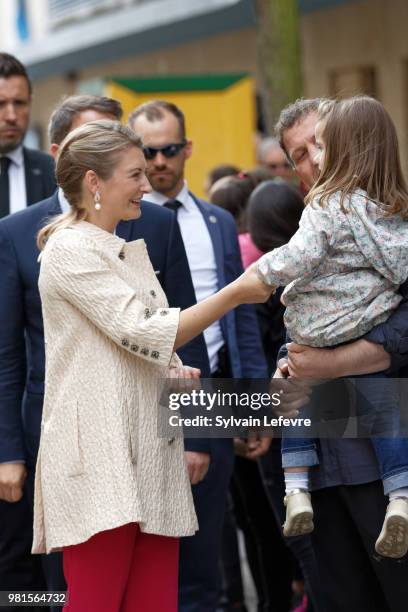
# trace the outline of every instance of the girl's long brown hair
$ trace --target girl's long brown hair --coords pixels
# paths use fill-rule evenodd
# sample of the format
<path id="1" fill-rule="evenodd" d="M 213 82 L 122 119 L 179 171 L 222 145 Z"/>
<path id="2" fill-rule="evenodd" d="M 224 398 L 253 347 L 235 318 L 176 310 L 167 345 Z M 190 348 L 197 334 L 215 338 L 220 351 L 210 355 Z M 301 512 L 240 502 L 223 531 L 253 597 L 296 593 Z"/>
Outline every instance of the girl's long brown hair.
<path id="1" fill-rule="evenodd" d="M 395 127 L 389 115 L 381 103 L 370 97 L 361 95 L 342 100 L 332 100 L 321 102 L 318 111 L 318 117 L 322 124 L 322 136 L 325 147 L 325 153 L 322 170 L 318 179 L 305 200 L 307 204 L 316 199 L 321 206 L 326 205 L 330 196 L 340 191 L 340 204 L 343 209 L 344 200 L 358 188 L 366 191 L 369 198 L 374 201 L 388 214 L 400 214 L 404 219 L 408 219 L 408 190 L 401 168 L 398 141 Z"/>

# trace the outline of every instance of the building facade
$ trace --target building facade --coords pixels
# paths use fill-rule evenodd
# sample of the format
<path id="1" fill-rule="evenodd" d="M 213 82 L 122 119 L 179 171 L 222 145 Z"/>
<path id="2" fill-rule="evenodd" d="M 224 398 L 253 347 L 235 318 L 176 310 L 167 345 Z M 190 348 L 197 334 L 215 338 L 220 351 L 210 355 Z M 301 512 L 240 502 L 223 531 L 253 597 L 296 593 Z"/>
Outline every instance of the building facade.
<path id="1" fill-rule="evenodd" d="M 256 42 L 256 22 L 254 0 L 101 0 L 10 0 L 0 3 L 0 33 L 3 49 L 15 54 L 28 66 L 35 85 L 32 120 L 44 147 L 46 147 L 45 129 L 50 112 L 63 95 L 84 91 L 100 91 L 100 80 L 111 77 L 158 76 L 190 74 L 202 75 L 218 73 L 248 73 L 258 79 Z M 345 95 L 362 92 L 373 94 L 384 103 L 397 125 L 402 148 L 404 167 L 408 171 L 408 39 L 404 34 L 408 16 L 408 3 L 404 0 L 299 0 L 304 96 Z"/>

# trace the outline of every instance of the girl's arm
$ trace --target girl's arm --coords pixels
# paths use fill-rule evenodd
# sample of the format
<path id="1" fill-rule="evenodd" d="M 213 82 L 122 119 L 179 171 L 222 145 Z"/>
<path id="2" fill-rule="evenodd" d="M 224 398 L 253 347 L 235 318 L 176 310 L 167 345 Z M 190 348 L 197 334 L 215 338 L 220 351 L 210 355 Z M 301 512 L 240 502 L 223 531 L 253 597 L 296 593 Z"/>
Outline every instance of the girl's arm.
<path id="1" fill-rule="evenodd" d="M 258 274 L 263 282 L 276 286 L 284 286 L 297 279 L 309 276 L 313 276 L 319 266 L 326 257 L 334 234 L 332 214 L 325 208 L 308 206 L 303 213 L 298 230 L 287 244 L 263 256 L 258 262 Z"/>

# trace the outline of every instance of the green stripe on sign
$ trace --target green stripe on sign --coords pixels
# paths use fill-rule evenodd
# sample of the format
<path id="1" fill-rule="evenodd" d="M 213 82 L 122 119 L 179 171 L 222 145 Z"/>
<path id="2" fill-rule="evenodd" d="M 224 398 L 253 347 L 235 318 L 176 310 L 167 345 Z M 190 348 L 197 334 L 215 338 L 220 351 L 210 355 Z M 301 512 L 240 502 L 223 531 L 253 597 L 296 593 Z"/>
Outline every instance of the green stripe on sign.
<path id="1" fill-rule="evenodd" d="M 226 89 L 236 83 L 240 80 L 248 76 L 247 72 L 238 74 L 195 75 L 159 77 L 148 77 L 120 78 L 112 77 L 108 79 L 113 82 L 139 93 L 169 92 L 184 91 L 197 91 L 220 90 Z"/>

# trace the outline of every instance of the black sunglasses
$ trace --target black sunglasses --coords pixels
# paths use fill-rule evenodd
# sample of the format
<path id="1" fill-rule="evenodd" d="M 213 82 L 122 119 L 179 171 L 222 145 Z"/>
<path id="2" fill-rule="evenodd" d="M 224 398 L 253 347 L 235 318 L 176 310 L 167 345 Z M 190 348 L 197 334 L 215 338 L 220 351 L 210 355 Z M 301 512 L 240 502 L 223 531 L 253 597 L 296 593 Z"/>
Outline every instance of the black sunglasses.
<path id="1" fill-rule="evenodd" d="M 174 143 L 167 145 L 163 147 L 143 147 L 143 151 L 146 159 L 149 160 L 153 160 L 159 152 L 167 158 L 171 158 L 176 156 L 186 145 L 188 141 L 184 140 L 180 143 Z"/>

